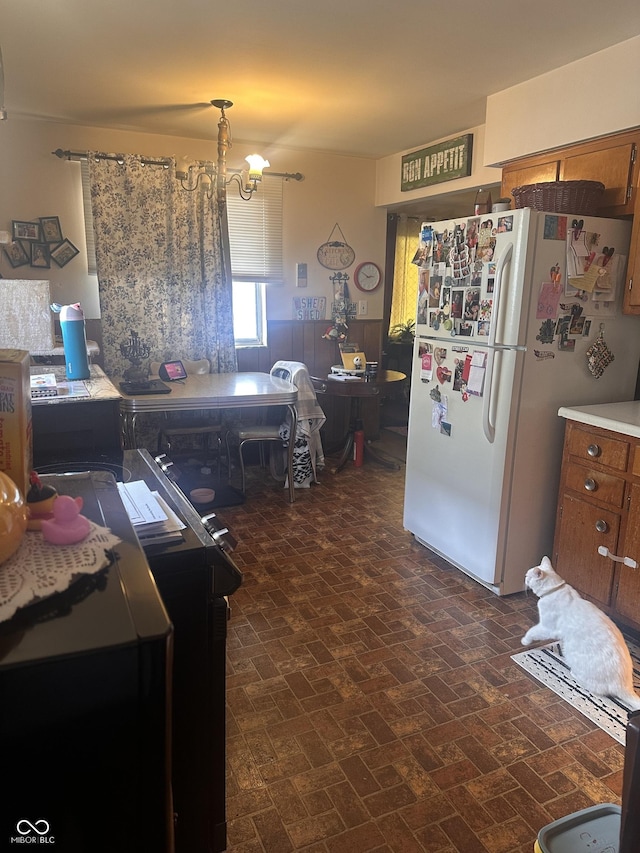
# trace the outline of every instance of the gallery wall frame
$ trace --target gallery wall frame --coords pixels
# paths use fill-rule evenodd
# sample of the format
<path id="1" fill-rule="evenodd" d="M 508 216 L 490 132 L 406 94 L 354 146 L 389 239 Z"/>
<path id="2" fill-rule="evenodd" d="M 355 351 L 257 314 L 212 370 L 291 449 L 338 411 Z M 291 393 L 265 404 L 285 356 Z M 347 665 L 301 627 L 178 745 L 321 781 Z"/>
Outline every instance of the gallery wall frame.
<path id="1" fill-rule="evenodd" d="M 40 235 L 40 223 L 32 221 L 12 220 L 12 229 L 13 241 L 22 240 L 39 242 L 41 238 Z"/>
<path id="2" fill-rule="evenodd" d="M 52 244 L 58 244 L 63 241 L 63 236 L 59 218 L 60 217 L 54 216 L 48 217 L 40 217 L 40 224 L 42 239 L 44 242 Z"/>
<path id="3" fill-rule="evenodd" d="M 50 267 L 50 247 L 48 243 L 44 242 L 32 242 L 30 245 L 30 263 L 31 267 L 49 269 Z"/>
<path id="4" fill-rule="evenodd" d="M 63 267 L 79 253 L 79 249 L 68 239 L 64 239 L 60 244 L 52 248 L 51 247 L 50 255 L 53 260 L 59 267 Z"/>
<path id="5" fill-rule="evenodd" d="M 3 251 L 13 268 L 16 268 L 30 263 L 30 257 L 27 253 L 22 243 L 18 241 L 14 241 L 3 246 Z"/>

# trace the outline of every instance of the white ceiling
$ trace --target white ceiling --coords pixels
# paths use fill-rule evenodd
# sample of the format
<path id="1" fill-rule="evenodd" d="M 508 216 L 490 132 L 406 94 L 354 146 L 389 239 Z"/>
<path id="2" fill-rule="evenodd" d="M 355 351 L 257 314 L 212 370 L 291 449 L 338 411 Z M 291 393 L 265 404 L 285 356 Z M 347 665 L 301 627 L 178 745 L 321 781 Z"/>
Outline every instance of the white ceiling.
<path id="1" fill-rule="evenodd" d="M 213 98 L 227 98 L 236 104 L 228 114 L 236 141 L 280 145 L 374 158 L 406 150 L 485 122 L 485 96 L 640 34 L 640 2 L 631 0 L 488 0 L 439 2 L 411 0 L 187 0 L 0 0 L 0 40 L 5 66 L 5 101 L 9 116 L 31 115 L 60 121 L 199 138 L 215 137 L 218 114 L 208 103 Z M 610 97 L 625 97 L 623 88 Z"/>

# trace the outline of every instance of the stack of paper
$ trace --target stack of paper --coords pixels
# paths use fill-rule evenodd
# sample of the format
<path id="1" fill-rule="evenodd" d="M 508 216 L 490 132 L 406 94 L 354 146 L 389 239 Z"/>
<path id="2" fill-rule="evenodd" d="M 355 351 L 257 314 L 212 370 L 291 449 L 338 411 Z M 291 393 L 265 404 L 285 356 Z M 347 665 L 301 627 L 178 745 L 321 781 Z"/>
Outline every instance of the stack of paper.
<path id="1" fill-rule="evenodd" d="M 187 527 L 172 510 L 157 492 L 152 492 L 144 481 L 134 481 L 127 483 L 118 483 L 118 488 L 125 507 L 140 541 L 144 545 L 148 545 L 183 540 L 181 531 Z"/>

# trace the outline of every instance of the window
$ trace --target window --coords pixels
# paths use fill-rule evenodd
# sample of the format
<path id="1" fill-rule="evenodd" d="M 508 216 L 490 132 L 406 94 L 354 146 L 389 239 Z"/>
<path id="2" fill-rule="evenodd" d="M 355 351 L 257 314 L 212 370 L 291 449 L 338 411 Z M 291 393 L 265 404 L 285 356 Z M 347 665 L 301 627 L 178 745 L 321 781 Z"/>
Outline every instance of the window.
<path id="1" fill-rule="evenodd" d="M 282 218 L 283 196 L 282 179 L 265 177 L 256 194 L 248 201 L 241 199 L 235 190 L 234 183 L 229 188 L 227 198 L 227 210 L 233 283 L 234 335 L 238 346 L 266 345 L 266 285 L 283 283 L 282 236 Z"/>
<path id="2" fill-rule="evenodd" d="M 265 285 L 261 283 L 240 281 L 233 280 L 233 305 L 234 335 L 236 346 L 258 346 L 266 344 L 265 312 Z"/>

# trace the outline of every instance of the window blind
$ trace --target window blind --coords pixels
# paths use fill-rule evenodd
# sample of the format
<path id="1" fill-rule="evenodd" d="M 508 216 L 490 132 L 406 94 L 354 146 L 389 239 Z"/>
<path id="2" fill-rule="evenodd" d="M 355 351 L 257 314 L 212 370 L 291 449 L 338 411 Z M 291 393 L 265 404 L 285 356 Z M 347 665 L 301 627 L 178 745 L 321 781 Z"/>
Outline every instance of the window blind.
<path id="1" fill-rule="evenodd" d="M 283 283 L 283 255 L 282 251 L 283 235 L 282 219 L 283 205 L 283 181 L 279 178 L 270 178 L 265 176 L 256 193 L 247 202 L 239 197 L 235 183 L 231 183 L 227 189 L 227 209 L 231 262 L 233 279 L 239 281 L 274 283 Z"/>
<path id="2" fill-rule="evenodd" d="M 82 192 L 83 196 L 83 204 L 87 253 L 88 274 L 97 274 L 96 258 L 95 251 L 95 241 L 90 191 L 89 172 L 89 165 L 88 160 L 84 159 L 81 162 Z"/>

